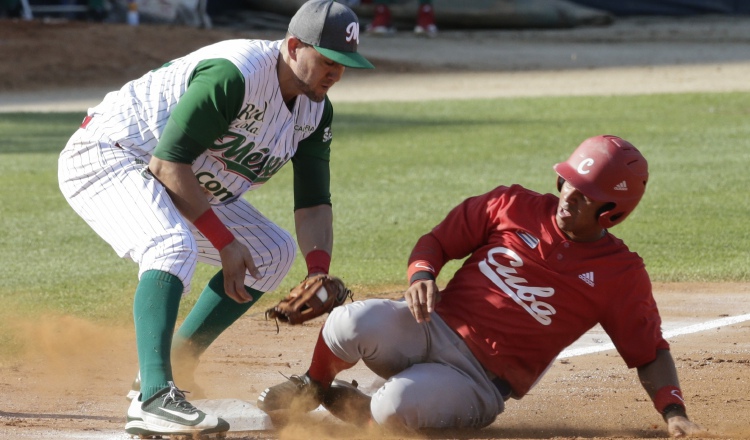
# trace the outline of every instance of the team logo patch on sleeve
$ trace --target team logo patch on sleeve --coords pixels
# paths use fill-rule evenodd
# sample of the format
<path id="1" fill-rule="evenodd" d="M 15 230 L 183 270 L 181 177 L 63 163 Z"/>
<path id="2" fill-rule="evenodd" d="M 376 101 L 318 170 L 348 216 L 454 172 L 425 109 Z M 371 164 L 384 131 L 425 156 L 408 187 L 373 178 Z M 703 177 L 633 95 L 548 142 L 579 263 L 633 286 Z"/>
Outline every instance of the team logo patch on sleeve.
<path id="1" fill-rule="evenodd" d="M 539 243 L 539 239 L 529 233 L 525 231 L 516 231 L 516 234 L 532 249 L 536 248 L 537 247 Z"/>

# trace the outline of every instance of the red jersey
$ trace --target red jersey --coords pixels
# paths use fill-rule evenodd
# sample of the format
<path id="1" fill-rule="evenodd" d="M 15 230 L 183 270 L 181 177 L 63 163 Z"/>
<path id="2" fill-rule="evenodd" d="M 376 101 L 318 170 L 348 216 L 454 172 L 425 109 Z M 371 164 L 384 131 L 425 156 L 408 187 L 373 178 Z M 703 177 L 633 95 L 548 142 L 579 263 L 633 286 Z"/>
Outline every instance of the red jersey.
<path id="1" fill-rule="evenodd" d="M 442 299 L 435 308 L 439 316 L 461 336 L 484 367 L 509 382 L 517 399 L 526 394 L 561 351 L 599 322 L 629 367 L 638 367 L 655 359 L 657 350 L 670 348 L 661 333 L 661 320 L 642 258 L 609 233 L 596 242 L 573 242 L 558 228 L 555 219 L 558 197 L 551 194 L 542 195 L 514 184 L 510 187 L 501 186 L 485 194 L 467 199 L 451 211 L 441 223 L 417 242 L 409 261 L 427 260 L 438 272 L 448 260 L 468 258 L 442 292 Z"/>

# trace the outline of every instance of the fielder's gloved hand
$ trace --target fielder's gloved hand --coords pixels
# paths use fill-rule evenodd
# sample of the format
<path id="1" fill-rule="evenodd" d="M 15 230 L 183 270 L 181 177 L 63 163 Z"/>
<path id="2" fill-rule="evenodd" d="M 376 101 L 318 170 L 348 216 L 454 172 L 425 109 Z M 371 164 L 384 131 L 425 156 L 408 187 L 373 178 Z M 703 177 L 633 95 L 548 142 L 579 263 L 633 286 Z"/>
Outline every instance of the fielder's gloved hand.
<path id="1" fill-rule="evenodd" d="M 341 279 L 325 274 L 317 274 L 309 277 L 292 289 L 288 295 L 275 306 L 266 310 L 265 315 L 266 319 L 271 318 L 293 325 L 300 324 L 332 311 L 336 307 L 342 305 L 347 298 L 353 300 L 353 295 Z"/>

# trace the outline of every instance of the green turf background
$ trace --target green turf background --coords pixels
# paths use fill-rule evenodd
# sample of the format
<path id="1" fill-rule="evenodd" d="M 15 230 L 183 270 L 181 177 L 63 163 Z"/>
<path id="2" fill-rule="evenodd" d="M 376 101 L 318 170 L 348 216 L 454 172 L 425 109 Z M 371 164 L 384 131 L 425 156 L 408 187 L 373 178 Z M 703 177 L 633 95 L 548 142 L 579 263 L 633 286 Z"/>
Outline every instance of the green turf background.
<path id="1" fill-rule="evenodd" d="M 596 134 L 616 134 L 634 143 L 649 160 L 651 176 L 646 196 L 629 220 L 611 230 L 644 258 L 653 281 L 749 282 L 750 278 L 750 203 L 748 193 L 750 154 L 750 93 L 721 93 L 635 96 L 501 99 L 404 103 L 348 103 L 335 105 L 332 184 L 335 224 L 335 247 L 331 271 L 363 293 L 405 287 L 405 262 L 416 239 L 439 222 L 448 210 L 465 198 L 504 184 L 519 183 L 540 192 L 555 192 L 554 163 L 564 160 L 583 139 Z M 133 262 L 121 260 L 69 207 L 57 188 L 57 155 L 82 118 L 84 113 L 0 113 L 0 274 L 0 315 L 40 316 L 44 312 L 71 314 L 89 319 L 126 323 L 130 321 L 137 269 Z M 293 232 L 291 173 L 290 165 L 258 191 L 245 195 L 248 200 L 282 226 Z M 181 314 L 186 312 L 215 268 L 199 265 L 193 293 L 182 302 Z M 276 300 L 305 275 L 300 257 L 290 275 L 265 301 Z M 454 263 L 445 268 L 442 281 L 458 266 Z"/>

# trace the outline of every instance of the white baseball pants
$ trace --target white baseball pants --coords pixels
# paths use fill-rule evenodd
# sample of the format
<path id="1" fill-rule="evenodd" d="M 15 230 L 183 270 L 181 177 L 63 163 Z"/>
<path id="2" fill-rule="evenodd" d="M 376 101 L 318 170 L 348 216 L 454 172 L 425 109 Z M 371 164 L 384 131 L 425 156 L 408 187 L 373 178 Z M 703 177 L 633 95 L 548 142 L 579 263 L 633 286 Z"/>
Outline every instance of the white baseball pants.
<path id="1" fill-rule="evenodd" d="M 372 299 L 352 303 L 334 309 L 325 323 L 322 334 L 325 342 L 336 356 L 353 364 L 361 359 L 374 373 L 388 381 L 372 395 L 371 406 L 372 417 L 379 424 L 416 430 L 422 428 L 478 428 L 490 425 L 504 409 L 504 399 L 464 342 L 438 315 L 433 313 L 431 322 L 418 324 L 404 301 Z"/>

